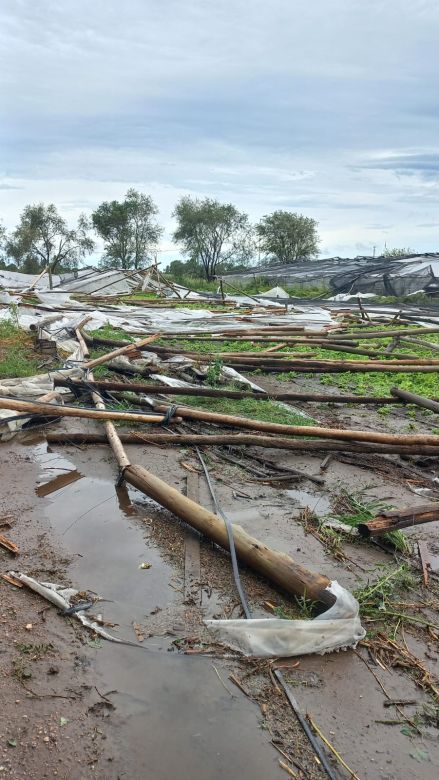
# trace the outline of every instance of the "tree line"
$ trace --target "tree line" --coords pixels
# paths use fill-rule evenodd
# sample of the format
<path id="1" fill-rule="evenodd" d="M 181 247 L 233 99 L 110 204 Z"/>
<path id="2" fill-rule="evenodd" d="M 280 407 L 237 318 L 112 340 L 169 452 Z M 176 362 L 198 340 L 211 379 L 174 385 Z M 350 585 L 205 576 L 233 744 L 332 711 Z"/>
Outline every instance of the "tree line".
<path id="1" fill-rule="evenodd" d="M 96 236 L 102 241 L 104 250 L 99 263 L 101 268 L 141 269 L 154 263 L 163 229 L 158 222 L 158 209 L 150 196 L 131 188 L 122 201 L 104 201 L 88 216 L 82 213 L 74 227 L 69 226 L 54 204 L 41 204 L 28 205 L 23 209 L 17 226 L 9 234 L 0 225 L 0 267 L 32 274 L 48 268 L 50 278 L 53 273 L 76 269 L 95 249 Z M 179 277 L 184 273 L 212 280 L 216 275 L 245 269 L 249 264 L 292 263 L 314 259 L 318 254 L 319 239 L 316 220 L 293 212 L 278 210 L 265 216 L 254 226 L 247 215 L 231 204 L 208 198 L 200 199 L 184 196 L 176 205 L 173 214 L 177 225 L 172 237 L 186 260 L 173 260 L 165 271 Z"/>

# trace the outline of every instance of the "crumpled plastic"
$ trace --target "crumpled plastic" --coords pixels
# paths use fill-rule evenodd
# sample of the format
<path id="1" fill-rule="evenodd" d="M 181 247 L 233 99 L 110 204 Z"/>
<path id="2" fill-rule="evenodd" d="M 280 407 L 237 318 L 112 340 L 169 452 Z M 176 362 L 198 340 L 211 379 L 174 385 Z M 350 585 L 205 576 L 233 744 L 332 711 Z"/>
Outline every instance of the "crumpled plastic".
<path id="1" fill-rule="evenodd" d="M 315 653 L 322 654 L 356 646 L 366 633 L 360 622 L 358 603 L 354 596 L 335 581 L 327 588 L 336 598 L 335 603 L 326 611 L 313 620 L 292 620 L 275 618 L 220 620 L 207 620 L 203 622 L 216 640 L 248 656 L 265 657 L 288 657 Z"/>
<path id="2" fill-rule="evenodd" d="M 78 594 L 77 590 L 73 588 L 66 588 L 58 584 L 46 582 L 40 582 L 29 576 L 21 572 L 9 571 L 10 575 L 24 584 L 29 588 L 56 606 L 62 611 L 69 609 L 72 605 L 72 598 Z M 139 646 L 135 643 L 115 636 L 106 631 L 99 623 L 90 619 L 86 614 L 84 610 L 77 610 L 72 616 L 79 620 L 85 627 L 89 628 L 102 637 L 113 642 L 135 646 Z"/>

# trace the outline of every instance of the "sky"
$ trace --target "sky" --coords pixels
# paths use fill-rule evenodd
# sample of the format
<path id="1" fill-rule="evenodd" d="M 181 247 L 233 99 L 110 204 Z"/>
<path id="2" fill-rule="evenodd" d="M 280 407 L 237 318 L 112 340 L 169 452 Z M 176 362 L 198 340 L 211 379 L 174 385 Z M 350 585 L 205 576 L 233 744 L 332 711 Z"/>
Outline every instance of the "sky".
<path id="1" fill-rule="evenodd" d="M 81 212 L 89 213 L 103 200 L 121 199 L 131 185 L 153 196 L 165 231 L 161 244 L 163 264 L 178 255 L 172 240 L 174 205 L 181 196 L 210 197 L 234 204 L 254 221 L 277 209 L 297 211 L 318 220 L 322 257 L 380 253 L 384 247 L 407 247 L 415 251 L 439 251 L 439 47 L 439 2 L 433 0 L 217 0 L 74 0 L 2 0 L 0 7 L 0 221 L 11 230 L 26 203 L 53 202 L 72 226 Z"/>

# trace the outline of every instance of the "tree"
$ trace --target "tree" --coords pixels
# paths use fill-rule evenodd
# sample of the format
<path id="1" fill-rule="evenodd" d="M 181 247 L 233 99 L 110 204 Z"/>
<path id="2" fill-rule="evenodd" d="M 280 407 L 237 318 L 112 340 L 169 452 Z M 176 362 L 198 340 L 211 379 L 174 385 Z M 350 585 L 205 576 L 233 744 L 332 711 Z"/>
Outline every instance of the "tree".
<path id="1" fill-rule="evenodd" d="M 271 262 L 276 262 L 287 264 L 308 260 L 317 256 L 319 241 L 317 230 L 318 223 L 313 219 L 300 214 L 286 211 L 278 210 L 262 218 L 256 227 L 256 231 L 260 241 L 260 248 L 269 258 Z"/>
<path id="2" fill-rule="evenodd" d="M 384 251 L 382 256 L 389 259 L 394 258 L 396 259 L 405 257 L 415 253 L 409 248 L 389 248 L 385 247 Z"/>
<path id="3" fill-rule="evenodd" d="M 187 196 L 180 199 L 172 215 L 177 219 L 177 228 L 174 233 L 174 240 L 181 245 L 184 253 L 192 262 L 197 264 L 209 282 L 219 273 L 230 269 L 237 263 L 246 264 L 254 251 L 251 228 L 247 215 L 238 211 L 232 204 L 222 204 L 216 200 L 207 198 L 199 200 Z"/>
<path id="4" fill-rule="evenodd" d="M 144 267 L 148 262 L 152 262 L 153 255 L 163 230 L 157 223 L 154 216 L 159 212 L 151 197 L 140 193 L 134 189 L 129 189 L 123 201 L 104 202 L 92 213 L 92 220 L 95 231 L 104 241 L 105 253 L 101 261 L 101 266 L 109 268 L 120 267 L 124 269 L 136 269 Z"/>
<path id="5" fill-rule="evenodd" d="M 48 268 L 50 288 L 52 285 L 52 275 L 55 270 L 69 270 L 77 267 L 81 259 L 93 251 L 94 245 L 92 239 L 88 236 L 89 224 L 85 216 L 80 215 L 76 229 L 70 229 L 65 221 L 58 212 L 54 204 L 45 205 L 41 204 L 27 205 L 21 215 L 19 223 L 8 240 L 6 246 L 7 252 L 15 261 L 20 271 L 36 273 L 46 267 Z"/>

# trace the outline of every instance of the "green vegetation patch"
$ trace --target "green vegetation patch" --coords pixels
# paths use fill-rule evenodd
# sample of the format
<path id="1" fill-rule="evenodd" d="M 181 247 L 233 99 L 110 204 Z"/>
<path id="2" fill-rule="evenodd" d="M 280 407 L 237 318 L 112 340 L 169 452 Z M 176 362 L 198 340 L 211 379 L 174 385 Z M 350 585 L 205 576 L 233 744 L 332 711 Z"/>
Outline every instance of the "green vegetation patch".
<path id="1" fill-rule="evenodd" d="M 109 324 L 107 324 L 98 329 L 86 332 L 93 338 L 102 338 L 113 339 L 122 341 L 126 340 L 132 342 L 141 337 L 140 335 L 136 337 L 126 332 L 120 328 L 115 328 Z"/>
<path id="2" fill-rule="evenodd" d="M 289 409 L 275 401 L 267 399 L 246 398 L 242 399 L 217 398 L 190 396 L 180 396 L 179 403 L 212 412 L 250 418 L 262 421 L 290 425 L 312 425 L 316 424 L 312 418 L 304 416 L 293 409 Z"/>
<path id="3" fill-rule="evenodd" d="M 232 340 L 226 341 L 214 341 L 210 339 L 192 339 L 176 340 L 162 339 L 155 342 L 159 345 L 163 345 L 179 349 L 183 352 L 190 352 L 190 351 L 202 353 L 227 352 L 258 352 L 266 349 L 270 346 L 274 346 L 277 342 L 269 342 L 271 343 Z"/>
<path id="4" fill-rule="evenodd" d="M 11 318 L 0 322 L 0 378 L 10 378 L 31 376 L 39 373 L 39 364 L 43 359 L 35 353 L 33 339 L 28 333 L 19 328 L 17 324 Z"/>

